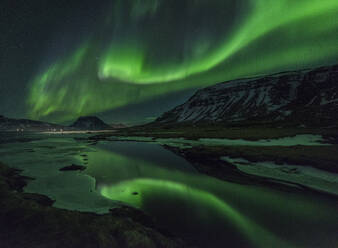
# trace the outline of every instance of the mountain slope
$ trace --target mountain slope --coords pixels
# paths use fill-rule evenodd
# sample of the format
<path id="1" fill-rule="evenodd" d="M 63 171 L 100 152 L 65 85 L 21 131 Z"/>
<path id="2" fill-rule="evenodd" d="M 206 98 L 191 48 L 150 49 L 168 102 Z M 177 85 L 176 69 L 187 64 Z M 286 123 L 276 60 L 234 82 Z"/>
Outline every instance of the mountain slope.
<path id="1" fill-rule="evenodd" d="M 27 131 L 45 131 L 52 130 L 54 129 L 59 130 L 64 128 L 64 126 L 44 122 L 25 119 L 13 119 L 2 116 L 0 116 L 0 130 L 5 131 L 14 131 L 18 130 Z"/>
<path id="2" fill-rule="evenodd" d="M 102 120 L 95 116 L 87 116 L 83 117 L 80 117 L 69 127 L 82 130 L 107 130 L 112 129 L 112 127 L 102 121 Z"/>
<path id="3" fill-rule="evenodd" d="M 236 80 L 222 83 L 209 87 L 200 90 L 185 103 L 165 113 L 155 121 L 158 123 L 170 124 L 171 123 L 196 123 L 223 122 L 228 123 L 251 122 L 283 122 L 294 125 L 329 126 L 331 125 L 338 126 L 338 65 L 317 68 L 313 70 L 306 70 L 280 73 L 267 76 L 245 79 Z"/>

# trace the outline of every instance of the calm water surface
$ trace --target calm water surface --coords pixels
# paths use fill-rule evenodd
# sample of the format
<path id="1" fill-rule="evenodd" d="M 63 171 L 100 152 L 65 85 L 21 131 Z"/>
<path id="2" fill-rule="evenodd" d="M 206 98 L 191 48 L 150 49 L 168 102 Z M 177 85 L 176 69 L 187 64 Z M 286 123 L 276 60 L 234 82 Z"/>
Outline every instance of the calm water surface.
<path id="1" fill-rule="evenodd" d="M 0 160 L 12 166 L 24 169 L 24 173 L 38 178 L 27 186 L 27 191 L 44 193 L 56 199 L 56 207 L 83 206 L 87 204 L 89 209 L 95 207 L 111 207 L 118 201 L 141 209 L 154 217 L 157 223 L 177 234 L 196 239 L 205 247 L 338 247 L 338 203 L 336 199 L 317 194 L 302 194 L 295 192 L 284 192 L 264 187 L 226 182 L 198 173 L 193 166 L 182 158 L 156 144 L 141 142 L 102 141 L 95 145 L 73 138 L 80 136 L 53 136 L 25 135 L 26 140 L 6 138 L 6 142 L 0 142 Z M 59 168 L 70 163 L 86 165 L 87 169 L 83 172 L 59 172 Z M 84 212 L 87 208 L 81 208 Z"/>

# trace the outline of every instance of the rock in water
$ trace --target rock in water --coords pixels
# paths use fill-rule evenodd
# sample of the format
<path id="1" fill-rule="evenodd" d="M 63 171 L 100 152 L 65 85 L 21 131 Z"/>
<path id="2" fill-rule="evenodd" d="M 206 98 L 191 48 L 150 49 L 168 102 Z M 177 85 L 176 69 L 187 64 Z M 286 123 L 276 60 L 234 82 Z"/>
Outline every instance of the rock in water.
<path id="1" fill-rule="evenodd" d="M 58 170 L 63 171 L 74 171 L 79 170 L 81 171 L 86 169 L 86 167 L 84 166 L 72 164 L 72 165 L 64 167 Z"/>

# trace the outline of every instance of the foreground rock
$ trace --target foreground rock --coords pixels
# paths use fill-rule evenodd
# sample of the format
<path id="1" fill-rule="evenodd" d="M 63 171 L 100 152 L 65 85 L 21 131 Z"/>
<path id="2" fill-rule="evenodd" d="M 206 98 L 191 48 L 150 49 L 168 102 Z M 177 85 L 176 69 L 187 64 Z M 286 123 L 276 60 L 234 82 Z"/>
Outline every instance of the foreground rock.
<path id="1" fill-rule="evenodd" d="M 53 208 L 51 205 L 54 202 L 47 197 L 34 194 L 27 194 L 22 192 L 22 188 L 25 186 L 27 178 L 20 176 L 19 171 L 12 169 L 0 164 L 0 243 L 2 248 L 31 248 L 40 247 L 57 248 L 61 247 L 68 248 L 85 248 L 98 247 L 102 248 L 123 247 L 133 247 L 137 248 L 148 247 L 187 247 L 183 242 L 157 230 L 150 218 L 138 210 L 126 207 L 112 210 L 110 214 L 102 215 L 98 215 L 91 213 L 84 213 Z"/>
<path id="2" fill-rule="evenodd" d="M 272 75 L 246 79 L 236 80 L 222 83 L 200 90 L 185 103 L 165 113 L 154 122 L 159 125 L 163 124 L 194 123 L 221 123 L 229 125 L 241 125 L 248 126 L 259 123 L 273 123 L 284 126 L 338 127 L 338 65 L 315 69 L 281 73 Z"/>

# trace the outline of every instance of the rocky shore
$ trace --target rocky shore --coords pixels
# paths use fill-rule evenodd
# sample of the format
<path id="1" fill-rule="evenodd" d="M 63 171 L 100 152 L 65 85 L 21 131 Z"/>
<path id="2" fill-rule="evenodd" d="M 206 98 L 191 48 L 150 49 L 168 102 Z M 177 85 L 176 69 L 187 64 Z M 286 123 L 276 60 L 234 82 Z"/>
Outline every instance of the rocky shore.
<path id="1" fill-rule="evenodd" d="M 21 176 L 20 171 L 10 168 L 5 165 L 0 163 L 0 243 L 2 248 L 10 248 L 23 247 L 27 248 L 46 247 L 51 248 L 55 247 L 74 248 L 79 247 L 83 248 L 96 247 L 104 248 L 121 247 L 135 248 L 150 247 L 165 247 L 169 248 L 182 247 L 188 247 L 183 241 L 173 236 L 166 231 L 156 228 L 152 219 L 141 211 L 127 207 L 112 209 L 109 214 L 101 215 L 59 209 L 52 207 L 53 201 L 47 197 L 41 195 L 24 193 L 23 188 L 26 184 L 26 180 L 33 180 L 33 179 Z"/>

